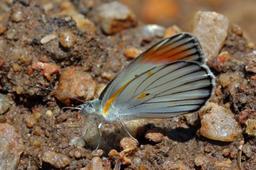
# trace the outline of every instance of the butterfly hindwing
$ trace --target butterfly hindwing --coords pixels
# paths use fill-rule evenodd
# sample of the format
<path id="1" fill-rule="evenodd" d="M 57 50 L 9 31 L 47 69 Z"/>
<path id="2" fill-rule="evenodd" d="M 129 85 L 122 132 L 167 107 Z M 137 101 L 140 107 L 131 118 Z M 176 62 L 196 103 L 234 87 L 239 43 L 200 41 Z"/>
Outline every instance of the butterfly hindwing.
<path id="1" fill-rule="evenodd" d="M 169 117 L 184 113 L 195 111 L 199 109 L 208 100 L 211 95 L 214 84 L 214 77 L 207 67 L 206 67 L 194 62 L 178 61 L 173 63 L 162 66 L 156 66 L 155 68 L 156 72 L 152 75 L 148 77 L 142 75 L 132 82 L 135 82 L 138 78 L 142 83 L 136 85 L 131 83 L 120 94 L 117 99 L 116 106 L 122 108 L 119 113 L 121 117 Z M 130 99 L 126 97 L 129 93 L 133 95 Z"/>

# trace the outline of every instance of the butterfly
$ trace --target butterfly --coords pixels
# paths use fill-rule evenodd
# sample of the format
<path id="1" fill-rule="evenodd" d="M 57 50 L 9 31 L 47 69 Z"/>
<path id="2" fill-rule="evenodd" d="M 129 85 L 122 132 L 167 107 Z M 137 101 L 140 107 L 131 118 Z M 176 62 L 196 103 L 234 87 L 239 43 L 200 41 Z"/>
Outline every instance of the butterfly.
<path id="1" fill-rule="evenodd" d="M 104 118 L 106 122 L 120 121 L 123 125 L 122 120 L 130 119 L 149 118 L 168 118 L 192 112 L 198 111 L 208 100 L 213 92 L 215 84 L 215 78 L 206 63 L 204 54 L 198 39 L 190 33 L 180 33 L 162 40 L 141 54 L 117 75 L 106 87 L 98 98 L 84 103 L 77 107 L 82 113 L 89 114 L 97 114 Z"/>

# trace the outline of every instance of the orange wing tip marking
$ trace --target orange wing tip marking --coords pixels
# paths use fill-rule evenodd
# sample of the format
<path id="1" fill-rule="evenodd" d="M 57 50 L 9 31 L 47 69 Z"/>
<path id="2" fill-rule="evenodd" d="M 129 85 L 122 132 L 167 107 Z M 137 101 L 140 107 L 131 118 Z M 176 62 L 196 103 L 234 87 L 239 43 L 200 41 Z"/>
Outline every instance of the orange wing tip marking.
<path id="1" fill-rule="evenodd" d="M 102 113 L 104 117 L 107 117 L 109 113 L 110 112 L 108 112 L 112 104 L 116 99 L 121 92 L 128 86 L 131 81 L 128 82 L 122 86 L 115 92 L 113 94 L 106 102 L 103 108 L 103 113 Z"/>

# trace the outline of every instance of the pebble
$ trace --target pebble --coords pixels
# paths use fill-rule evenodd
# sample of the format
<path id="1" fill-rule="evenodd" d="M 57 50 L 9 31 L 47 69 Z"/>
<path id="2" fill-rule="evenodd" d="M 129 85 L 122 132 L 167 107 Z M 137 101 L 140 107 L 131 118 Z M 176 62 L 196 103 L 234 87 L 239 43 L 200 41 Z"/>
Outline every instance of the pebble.
<path id="1" fill-rule="evenodd" d="M 40 41 L 41 44 L 45 44 L 57 38 L 57 35 L 54 33 L 50 34 L 49 34 L 43 37 Z"/>
<path id="2" fill-rule="evenodd" d="M 89 34 L 94 35 L 96 32 L 96 27 L 94 23 L 90 20 L 86 18 L 82 15 L 80 14 L 76 14 L 78 15 L 75 15 L 72 17 L 75 21 L 79 30 L 83 32 L 85 32 Z"/>
<path id="3" fill-rule="evenodd" d="M 47 110 L 45 113 L 48 117 L 52 117 L 53 116 L 53 112 L 51 110 Z"/>
<path id="4" fill-rule="evenodd" d="M 224 88 L 228 88 L 226 87 L 232 86 L 232 85 L 237 83 L 238 84 L 243 78 L 241 74 L 242 73 L 236 72 L 226 72 L 228 73 L 224 73 L 219 76 L 219 84 Z"/>
<path id="5" fill-rule="evenodd" d="M 149 132 L 145 135 L 146 139 L 149 139 L 147 140 L 151 141 L 155 143 L 159 143 L 162 142 L 162 141 L 164 137 L 165 136 L 161 133 L 157 132 Z"/>
<path id="6" fill-rule="evenodd" d="M 57 65 L 53 63 L 46 63 L 38 61 L 36 61 L 32 63 L 32 69 L 36 70 L 40 70 L 46 79 L 49 81 L 52 79 L 52 75 L 57 74 L 61 73 L 60 72 L 60 70 L 61 68 Z"/>
<path id="7" fill-rule="evenodd" d="M 172 26 L 171 26 L 167 28 L 166 29 L 164 33 L 164 38 L 167 38 L 172 36 L 176 34 L 181 32 L 181 30 L 178 26 L 174 25 Z"/>
<path id="8" fill-rule="evenodd" d="M 75 44 L 77 40 L 76 36 L 71 32 L 69 31 L 64 31 L 66 32 L 61 32 L 59 36 L 59 41 L 62 47 L 67 48 L 72 48 Z"/>
<path id="9" fill-rule="evenodd" d="M 71 163 L 71 161 L 69 157 L 63 154 L 54 152 L 55 151 L 46 151 L 45 153 L 44 151 L 42 158 L 43 162 L 49 163 L 51 165 L 56 168 L 63 168 L 67 166 Z"/>
<path id="10" fill-rule="evenodd" d="M 217 161 L 214 163 L 214 167 L 217 169 L 234 169 L 230 167 L 232 167 L 232 161 L 229 159 L 224 160 Z"/>
<path id="11" fill-rule="evenodd" d="M 205 156 L 200 154 L 196 156 L 194 160 L 195 165 L 198 167 L 205 165 L 209 162 L 208 158 Z"/>
<path id="12" fill-rule="evenodd" d="M 0 35 L 1 35 L 6 32 L 7 28 L 6 26 L 1 23 L 0 24 Z"/>
<path id="13" fill-rule="evenodd" d="M 246 133 L 251 136 L 254 136 L 255 138 L 256 134 L 256 119 L 249 119 L 245 122 L 246 126 Z"/>
<path id="14" fill-rule="evenodd" d="M 0 115 L 1 115 L 7 112 L 11 106 L 11 101 L 6 95 L 0 94 Z"/>
<path id="15" fill-rule="evenodd" d="M 140 31 L 139 32 L 141 35 L 143 41 L 153 41 L 151 40 L 157 37 L 161 38 L 163 37 L 165 32 L 165 28 L 159 25 L 153 24 L 149 24 L 139 28 Z"/>
<path id="16" fill-rule="evenodd" d="M 208 60 L 210 60 L 217 56 L 219 52 L 223 45 L 228 33 L 229 23 L 229 21 L 225 16 L 215 12 L 214 12 L 201 11 L 197 12 L 194 18 L 193 34 L 198 38 L 200 42 Z"/>
<path id="17" fill-rule="evenodd" d="M 249 60 L 245 67 L 245 70 L 248 72 L 254 73 L 255 75 L 256 71 L 256 59 L 252 59 L 250 60 Z M 256 55 L 254 56 L 255 58 L 256 56 Z"/>
<path id="18" fill-rule="evenodd" d="M 133 138 L 129 137 L 125 137 L 120 141 L 120 145 L 123 149 L 124 150 L 129 150 L 133 151 L 133 150 L 137 149 L 138 145 L 137 140 L 136 142 Z"/>
<path id="19" fill-rule="evenodd" d="M 239 137 L 240 137 L 242 132 L 241 128 L 235 119 L 233 113 L 229 110 L 217 104 L 213 103 L 208 103 L 207 105 L 203 107 L 199 114 L 201 121 L 201 127 L 199 130 L 200 134 L 205 137 L 209 139 L 226 142 L 230 142 L 234 141 Z"/>
<path id="20" fill-rule="evenodd" d="M 219 64 L 222 64 L 230 60 L 231 58 L 231 56 L 228 51 L 224 51 L 222 52 L 218 55 L 216 59 Z"/>
<path id="21" fill-rule="evenodd" d="M 17 22 L 19 22 L 23 20 L 24 16 L 23 17 L 23 12 L 18 10 L 16 10 L 12 13 L 11 17 L 12 21 Z"/>
<path id="22" fill-rule="evenodd" d="M 101 27 L 104 33 L 109 34 L 113 34 L 121 31 L 128 28 L 133 27 L 137 24 L 137 22 L 135 18 L 135 16 L 126 6 L 119 2 L 115 1 L 114 2 L 106 3 L 100 6 L 99 6 L 97 10 L 99 19 L 100 19 Z"/>
<path id="23" fill-rule="evenodd" d="M 139 11 L 144 22 L 151 23 L 167 23 L 171 20 L 173 23 L 176 17 L 177 19 L 177 15 L 181 14 L 182 9 L 180 9 L 180 5 L 179 1 L 167 0 L 149 0 L 145 1 L 139 1 L 141 5 L 140 6 L 140 11 Z"/>
<path id="24" fill-rule="evenodd" d="M 142 51 L 136 48 L 132 47 L 128 48 L 127 47 L 124 51 L 124 56 L 128 59 L 134 59 L 139 56 L 142 52 Z"/>
<path id="25" fill-rule="evenodd" d="M 104 168 L 102 159 L 98 157 L 94 157 L 91 161 L 86 167 L 81 169 L 82 170 L 105 170 L 105 168 Z"/>
<path id="26" fill-rule="evenodd" d="M 100 83 L 98 85 L 97 83 L 96 93 L 96 97 L 99 97 L 105 88 L 106 86 L 106 84 Z"/>
<path id="27" fill-rule="evenodd" d="M 253 148 L 249 143 L 245 143 L 247 144 L 244 144 L 242 148 L 242 152 L 246 155 L 247 158 L 251 158 L 251 155 L 252 157 L 254 153 L 252 149 Z"/>
<path id="28" fill-rule="evenodd" d="M 20 156 L 24 149 L 24 147 L 22 143 L 22 139 L 20 135 L 20 134 L 17 133 L 15 128 L 12 126 L 6 123 L 0 123 L 0 169 L 4 169 L 13 170 L 17 169 L 17 166 L 19 162 Z"/>
<path id="29" fill-rule="evenodd" d="M 69 104 L 71 101 L 71 99 L 85 98 L 83 99 L 87 100 L 93 99 L 93 98 L 96 91 L 96 84 L 89 73 L 82 71 L 80 67 L 67 67 L 62 73 L 60 77 L 59 83 L 56 90 L 54 94 L 57 99 L 64 103 Z"/>
<path id="30" fill-rule="evenodd" d="M 28 115 L 27 117 L 26 115 L 25 121 L 26 125 L 28 128 L 32 128 L 37 122 L 36 118 L 32 115 Z"/>
<path id="31" fill-rule="evenodd" d="M 83 138 L 79 137 L 75 137 L 71 139 L 69 143 L 70 146 L 81 147 L 81 148 L 85 146 L 85 142 Z"/>
<path id="32" fill-rule="evenodd" d="M 255 111 L 251 109 L 244 109 L 246 110 L 242 110 L 239 114 L 238 120 L 240 124 L 245 124 L 248 119 L 250 115 L 256 115 L 256 111 Z"/>
<path id="33" fill-rule="evenodd" d="M 83 133 L 82 136 L 82 137 L 85 142 L 87 147 L 88 146 L 94 148 L 94 149 L 98 146 L 99 142 L 101 143 L 101 147 L 104 141 L 99 141 L 99 140 L 103 140 L 98 137 L 100 136 L 98 126 L 94 116 L 87 116 L 86 121 L 83 125 L 85 125 L 81 128 Z"/>
<path id="34" fill-rule="evenodd" d="M 169 160 L 166 160 L 162 165 L 163 169 L 174 170 L 189 170 L 190 168 L 183 162 L 178 160 L 178 161 L 173 162 Z"/>

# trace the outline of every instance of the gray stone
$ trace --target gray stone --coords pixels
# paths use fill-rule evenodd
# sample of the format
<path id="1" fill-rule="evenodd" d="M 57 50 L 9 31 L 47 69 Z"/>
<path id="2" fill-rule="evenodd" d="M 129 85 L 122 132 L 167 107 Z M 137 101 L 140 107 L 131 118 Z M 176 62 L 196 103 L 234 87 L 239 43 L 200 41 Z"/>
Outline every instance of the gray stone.
<path id="1" fill-rule="evenodd" d="M 135 17 L 135 15 L 124 5 L 119 2 L 114 1 L 114 2 L 107 3 L 102 5 L 97 8 L 98 15 L 100 22 L 102 30 L 107 34 L 113 34 L 121 31 L 122 30 L 135 26 L 137 23 Z"/>
<path id="2" fill-rule="evenodd" d="M 0 126 L 0 169 L 7 170 L 15 170 L 19 161 L 21 153 L 23 152 L 24 146 L 23 146 L 21 137 L 16 131 L 14 127 L 6 123 L 1 123 Z"/>
<path id="3" fill-rule="evenodd" d="M 235 141 L 237 139 L 241 136 L 242 132 L 241 128 L 238 123 L 235 119 L 233 113 L 229 110 L 225 108 L 214 103 L 207 103 L 207 105 L 203 107 L 199 114 L 201 121 L 201 127 L 199 131 L 201 135 L 209 139 L 220 141 L 229 142 Z"/>
<path id="4" fill-rule="evenodd" d="M 43 153 L 42 160 L 45 162 L 50 164 L 54 167 L 59 168 L 63 168 L 70 164 L 71 162 L 70 158 L 67 156 L 63 154 L 54 152 L 55 151 L 47 151 Z"/>
<path id="5" fill-rule="evenodd" d="M 160 38 L 164 36 L 165 30 L 165 28 L 159 25 L 154 24 L 150 24 L 139 28 L 140 30 L 139 32 L 144 41 L 150 41 L 154 38 L 156 37 L 160 37 Z"/>
<path id="6" fill-rule="evenodd" d="M 6 96 L 2 94 L 0 94 L 0 115 L 5 113 L 6 112 L 7 112 L 11 105 L 11 100 Z"/>
<path id="7" fill-rule="evenodd" d="M 215 12 L 204 11 L 201 11 L 197 12 L 194 18 L 193 34 L 198 38 L 206 55 L 206 56 L 210 61 L 214 56 L 215 58 L 218 54 L 223 45 L 228 33 L 229 24 L 229 20 L 223 15 Z"/>

